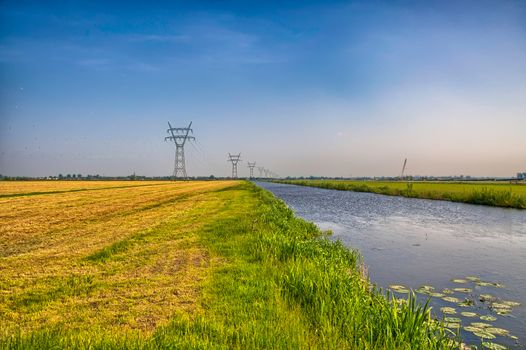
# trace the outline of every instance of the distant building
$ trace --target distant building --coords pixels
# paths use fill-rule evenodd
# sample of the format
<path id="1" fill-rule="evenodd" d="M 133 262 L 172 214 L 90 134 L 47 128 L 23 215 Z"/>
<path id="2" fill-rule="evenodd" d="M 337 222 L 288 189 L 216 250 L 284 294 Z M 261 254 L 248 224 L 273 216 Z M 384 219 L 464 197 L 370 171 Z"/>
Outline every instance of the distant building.
<path id="1" fill-rule="evenodd" d="M 517 179 L 522 180 L 526 180 L 526 172 L 522 172 L 517 173 Z"/>

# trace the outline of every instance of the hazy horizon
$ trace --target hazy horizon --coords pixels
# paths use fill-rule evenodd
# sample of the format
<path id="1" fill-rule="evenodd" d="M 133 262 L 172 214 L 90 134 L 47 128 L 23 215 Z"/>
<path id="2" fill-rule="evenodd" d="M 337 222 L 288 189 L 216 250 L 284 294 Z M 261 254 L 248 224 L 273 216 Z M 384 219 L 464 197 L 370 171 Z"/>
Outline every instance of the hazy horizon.
<path id="1" fill-rule="evenodd" d="M 408 158 L 407 175 L 459 175 L 509 177 L 526 169 L 526 1 L 489 1 L 401 1 L 213 2 L 129 3 L 125 6 L 88 1 L 59 1 L 47 6 L 38 2 L 8 1 L 0 3 L 0 174 L 11 176 L 43 176 L 73 173 L 89 174 L 167 176 L 173 172 L 174 146 L 164 141 L 168 122 L 181 128 L 192 121 L 197 144 L 185 147 L 188 176 L 229 176 L 228 153 L 242 153 L 238 175 L 248 176 L 247 160 L 286 176 L 398 176 L 404 159 Z"/>

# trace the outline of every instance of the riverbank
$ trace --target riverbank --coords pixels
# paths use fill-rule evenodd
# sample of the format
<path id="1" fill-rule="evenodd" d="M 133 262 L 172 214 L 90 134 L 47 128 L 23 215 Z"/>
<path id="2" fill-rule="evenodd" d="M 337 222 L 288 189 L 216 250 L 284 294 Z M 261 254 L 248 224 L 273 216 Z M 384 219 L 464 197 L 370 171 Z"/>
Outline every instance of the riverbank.
<path id="1" fill-rule="evenodd" d="M 526 184 L 493 183 L 487 182 L 480 183 L 472 182 L 423 182 L 367 181 L 329 180 L 276 180 L 277 183 L 316 187 L 328 189 L 362 192 L 367 192 L 385 195 L 438 200 L 443 200 L 473 204 L 521 209 L 526 209 Z"/>
<path id="2" fill-rule="evenodd" d="M 133 349 L 176 348 L 334 348 L 383 348 L 444 349 L 450 345 L 443 332 L 421 306 L 392 303 L 369 285 L 360 272 L 360 259 L 357 253 L 326 239 L 316 226 L 295 217 L 290 209 L 268 192 L 246 182 L 184 182 L 171 185 L 89 191 L 41 196 L 18 197 L 1 200 L 3 209 L 12 219 L 5 219 L 1 236 L 10 243 L 0 258 L 0 335 L 0 348 L 128 348 Z M 26 218 L 28 208 L 33 215 L 50 216 L 48 221 L 35 221 L 36 217 Z M 25 227 L 24 220 L 38 223 L 39 227 Z M 43 235 L 23 236 L 37 229 Z M 78 216 L 72 214 L 77 208 L 85 214 Z"/>

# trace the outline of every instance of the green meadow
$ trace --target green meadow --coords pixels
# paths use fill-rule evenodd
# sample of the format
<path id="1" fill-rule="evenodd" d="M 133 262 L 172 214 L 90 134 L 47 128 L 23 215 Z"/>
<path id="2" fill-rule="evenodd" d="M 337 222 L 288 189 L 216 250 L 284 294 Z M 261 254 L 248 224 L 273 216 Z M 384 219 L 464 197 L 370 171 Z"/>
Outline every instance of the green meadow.
<path id="1" fill-rule="evenodd" d="M 180 349 L 458 349 L 458 340 L 431 316 L 430 310 L 413 299 L 402 301 L 389 297 L 372 286 L 365 275 L 359 253 L 331 240 L 313 224 L 297 218 L 287 206 L 268 192 L 248 182 L 225 181 L 221 182 L 178 182 L 126 187 L 111 183 L 95 188 L 84 187 L 82 191 L 60 190 L 60 182 L 52 184 L 56 188 L 0 189 L 6 195 L 0 199 L 2 251 L 0 261 L 0 347 L 6 349 Z"/>
<path id="2" fill-rule="evenodd" d="M 440 182 L 400 181 L 360 181 L 338 180 L 281 180 L 275 182 L 290 184 L 323 188 L 329 189 L 376 193 L 386 195 L 451 201 L 483 205 L 513 208 L 526 209 L 526 183 L 477 182 Z"/>

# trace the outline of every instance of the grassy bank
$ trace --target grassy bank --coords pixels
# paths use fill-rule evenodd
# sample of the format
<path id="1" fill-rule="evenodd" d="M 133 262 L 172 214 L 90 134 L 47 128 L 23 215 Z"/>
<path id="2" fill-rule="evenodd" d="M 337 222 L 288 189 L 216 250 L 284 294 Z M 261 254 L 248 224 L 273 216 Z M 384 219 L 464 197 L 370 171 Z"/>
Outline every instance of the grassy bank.
<path id="1" fill-rule="evenodd" d="M 430 319 L 428 311 L 413 303 L 390 302 L 367 282 L 361 274 L 359 254 L 326 239 L 314 225 L 299 219 L 281 202 L 265 191 L 245 182 L 187 182 L 170 185 L 64 193 L 43 196 L 37 201 L 34 196 L 0 199 L 2 224 L 0 234 L 3 242 L 8 241 L 0 257 L 0 348 L 20 349 L 33 348 L 118 348 L 151 349 L 161 348 L 230 349 L 270 348 L 291 349 L 317 348 L 322 349 L 443 349 L 452 348 L 442 329 Z"/>
<path id="2" fill-rule="evenodd" d="M 282 180 L 275 182 L 290 184 L 323 188 L 329 189 L 376 193 L 386 195 L 439 200 L 444 200 L 456 202 L 522 209 L 526 209 L 526 184 L 517 184 L 486 182 L 430 182 L 358 181 L 336 180 Z"/>

